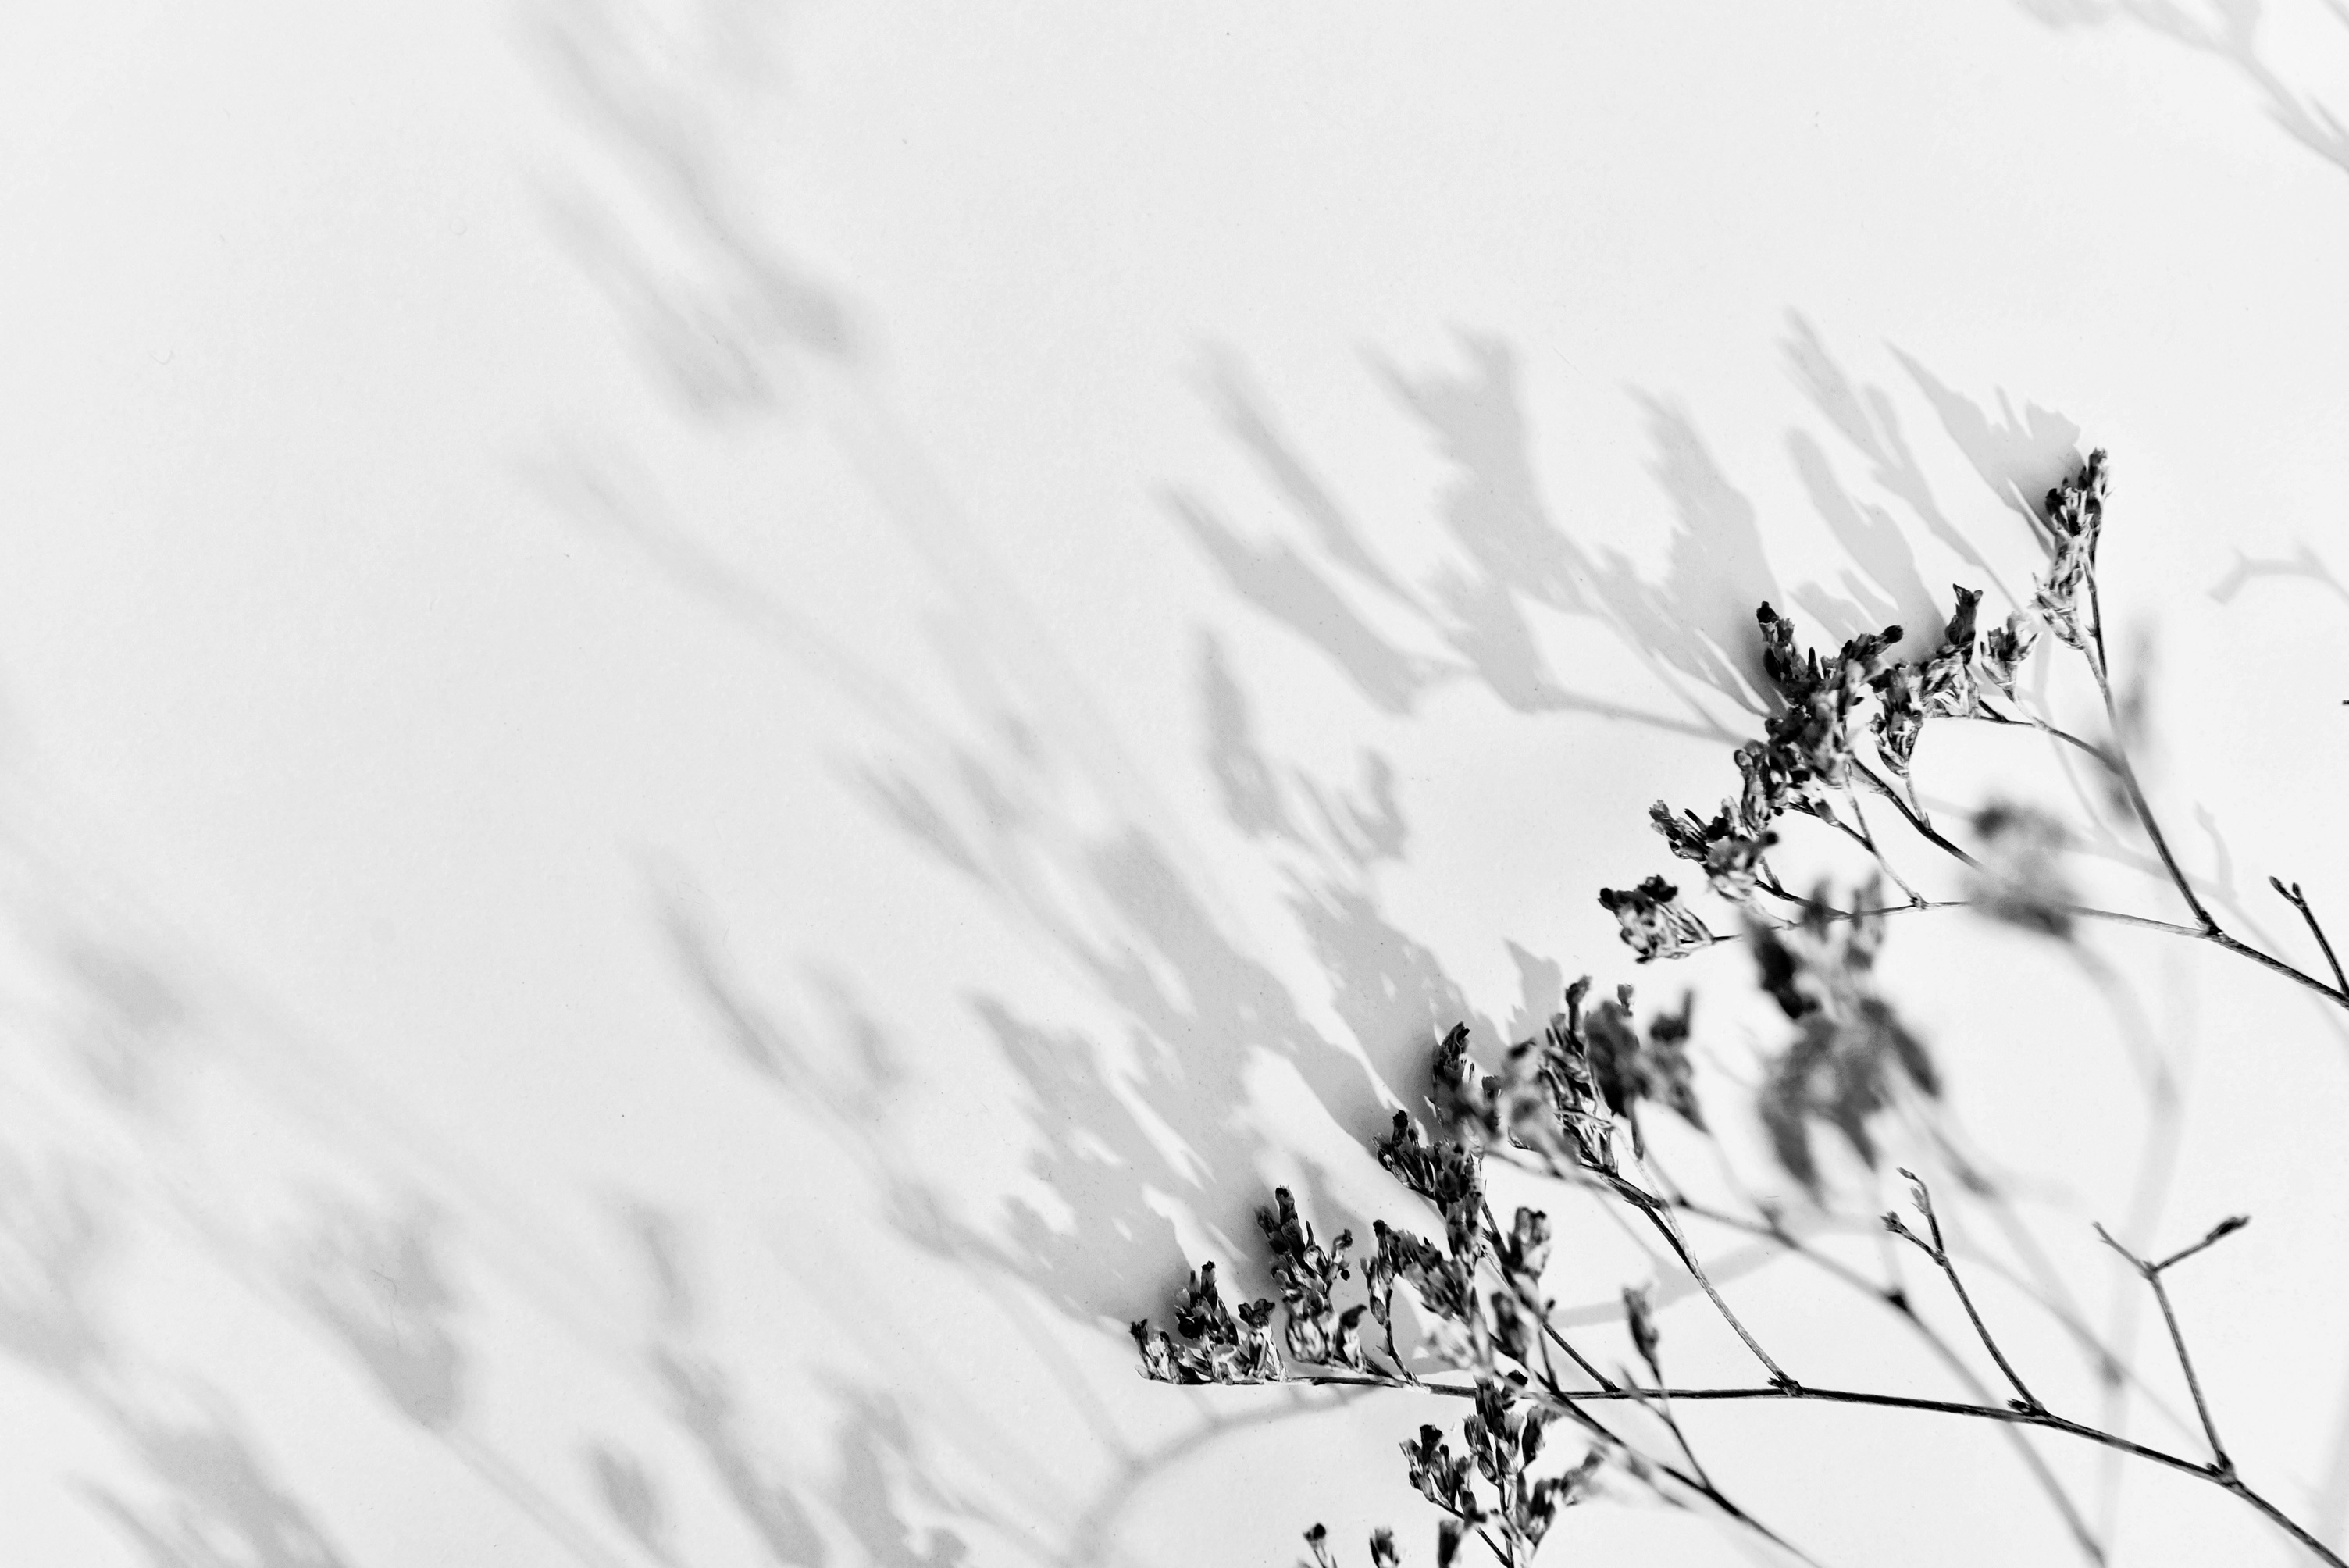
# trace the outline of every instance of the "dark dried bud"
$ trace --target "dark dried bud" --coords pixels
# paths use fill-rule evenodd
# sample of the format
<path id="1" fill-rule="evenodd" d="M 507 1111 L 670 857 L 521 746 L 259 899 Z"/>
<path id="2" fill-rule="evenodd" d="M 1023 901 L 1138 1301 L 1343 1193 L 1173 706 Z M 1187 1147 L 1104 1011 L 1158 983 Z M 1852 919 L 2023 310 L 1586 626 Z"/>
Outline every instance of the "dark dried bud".
<path id="1" fill-rule="evenodd" d="M 1945 629 L 1945 645 L 1971 655 L 1975 639 L 1978 607 L 1982 595 L 1982 591 L 1952 584 L 1957 606 Z"/>
<path id="2" fill-rule="evenodd" d="M 1180 1381 L 1173 1354 L 1173 1347 L 1164 1332 L 1144 1319 L 1130 1324 L 1130 1331 L 1141 1353 L 1143 1376 L 1154 1381 L 1172 1383 Z"/>
<path id="3" fill-rule="evenodd" d="M 1619 920 L 1622 940 L 1634 949 L 1639 962 L 1679 957 L 1713 943 L 1714 937 L 1700 918 L 1681 904 L 1677 889 L 1660 876 L 1651 876 L 1633 890 L 1601 890 L 1598 901 Z"/>
<path id="4" fill-rule="evenodd" d="M 1902 664 L 1889 668 L 1878 681 L 1878 707 L 1874 727 L 1878 750 L 1886 766 L 1897 775 L 1906 776 L 1925 720 L 1925 675 L 1911 665 Z"/>

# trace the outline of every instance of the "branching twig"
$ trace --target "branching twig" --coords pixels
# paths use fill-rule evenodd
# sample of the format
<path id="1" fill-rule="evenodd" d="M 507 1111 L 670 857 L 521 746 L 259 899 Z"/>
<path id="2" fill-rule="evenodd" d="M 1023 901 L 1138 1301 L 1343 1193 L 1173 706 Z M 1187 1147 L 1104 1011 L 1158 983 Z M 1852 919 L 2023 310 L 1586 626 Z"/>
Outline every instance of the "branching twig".
<path id="1" fill-rule="evenodd" d="M 2323 954 L 2334 977 L 2335 988 L 2344 998 L 2349 998 L 2349 975 L 2345 975 L 2341 962 L 2298 882 L 2294 882 L 2288 886 L 2281 879 L 2270 876 L 2270 884 L 2299 911 Z"/>
<path id="2" fill-rule="evenodd" d="M 1806 1385 L 1754 1387 L 1631 1388 L 1584 1391 L 1542 1391 L 1543 1398 L 1578 1404 L 1668 1398 L 1682 1402 L 1796 1400 L 1943 1415 L 2045 1429 L 2112 1449 L 2158 1465 L 2220 1485 L 2265 1516 L 2330 1568 L 2349 1568 L 2349 1563 L 2228 1470 L 2144 1444 L 2045 1411 Z M 1379 1379 L 1336 1374 L 1319 1374 L 1297 1380 L 1318 1384 L 1383 1386 Z M 1457 1398 L 1474 1398 L 1474 1387 L 1423 1381 L 1421 1389 Z"/>
<path id="3" fill-rule="evenodd" d="M 2124 1246 L 2099 1223 L 2095 1226 L 2096 1234 L 2147 1282 L 2160 1308 L 2213 1456 L 2212 1469 L 2219 1474 L 2232 1477 L 2235 1469 L 2220 1439 L 2199 1378 L 2188 1350 L 2172 1303 L 2161 1276 L 2168 1270 L 2248 1224 L 2248 1216 L 2237 1215 L 2222 1220 L 2199 1240 L 2157 1262 L 2142 1259 Z"/>
<path id="4" fill-rule="evenodd" d="M 1796 1385 L 1741 1321 L 1707 1274 L 1673 1219 L 1666 1202 L 1619 1176 L 1606 1178 L 1615 1191 L 1648 1217 L 1682 1264 L 1711 1300 L 1720 1315 L 1767 1371 L 1774 1385 L 1793 1387 Z"/>
<path id="5" fill-rule="evenodd" d="M 1922 1250 L 1945 1274 L 1986 1350 L 2016 1392 L 2020 1409 L 2043 1412 L 2045 1407 L 2028 1388 L 1996 1341 L 1975 1305 L 1944 1243 L 1943 1235 L 1926 1185 L 1915 1173 L 1903 1168 L 1900 1172 L 1911 1184 L 1915 1203 L 1927 1224 L 1930 1240 L 1913 1232 L 1892 1212 L 1882 1216 L 1886 1228 Z"/>

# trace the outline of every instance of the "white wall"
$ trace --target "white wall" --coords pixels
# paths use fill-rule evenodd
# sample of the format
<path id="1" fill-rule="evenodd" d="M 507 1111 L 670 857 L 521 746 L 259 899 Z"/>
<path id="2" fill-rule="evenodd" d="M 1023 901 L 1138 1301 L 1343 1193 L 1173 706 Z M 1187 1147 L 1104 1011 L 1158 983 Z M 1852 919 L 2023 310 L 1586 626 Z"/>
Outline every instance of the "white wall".
<path id="1" fill-rule="evenodd" d="M 1359 1142 L 1455 1016 L 1499 1038 L 1579 971 L 1634 978 L 1592 893 L 1662 866 L 1646 803 L 1717 799 L 1744 717 L 1709 681 L 1764 596 L 1840 634 L 1888 614 L 1920 625 L 1951 581 L 2023 585 L 2034 558 L 2009 486 L 2043 487 L 2076 441 L 2111 447 L 2122 479 L 2106 559 L 2118 624 L 2149 633 L 2158 790 L 2188 857 L 2305 960 L 2270 871 L 2349 911 L 2340 832 L 2349 288 L 2349 28 L 2322 5 L 2175 12 L 2129 5 L 932 6 L 694 0 L 355 7 L 113 0 L 0 15 L 0 433 L 6 958 L 0 978 L 0 1511 L 15 1563 L 278 1564 L 1287 1563 L 1305 1523 L 1430 1530 L 1392 1449 L 1424 1411 L 1145 1387 L 1117 1323 L 1161 1306 L 1188 1259 L 1247 1257 L 1264 1188 L 1302 1182 L 1328 1228 L 1393 1202 Z M 2249 1209 L 2258 1223 L 2180 1289 L 2240 1460 L 2292 1508 L 2340 1519 L 2349 1036 L 2223 955 L 2110 935 L 2096 944 L 2193 1075 L 2161 1235 Z M 2085 1225 L 2130 1204 L 2144 1116 L 2107 1001 L 2058 954 L 1936 914 L 1900 931 L 1889 961 L 1988 1158 L 2031 1178 L 2037 1233 L 2100 1320 L 2116 1284 Z M 1739 1491 L 1828 1563 L 2064 1561 L 2062 1532 L 1999 1437 L 1899 1416 L 1763 1408 L 1702 1423 Z M 1753 1315 L 1816 1380 L 1952 1387 L 1862 1304 L 1788 1266 L 1723 1258 Z M 2245 1561 L 2273 1539 L 2216 1491 L 2131 1470 L 2119 1542 L 2128 1563 Z M 1547 1560 L 1733 1563 L 1744 1543 L 1621 1490 L 1569 1520 Z M 2071 807 L 2060 776 L 2004 738 L 1964 736 L 1929 758 L 1950 801 L 2000 786 Z M 1699 1302 L 1665 1318 L 1690 1376 L 1745 1374 Z M 1709 1048 L 1727 1124 L 1760 1026 L 1723 1003 Z M 1642 1265 L 1597 1232 L 1559 1293 L 1602 1303 Z M 2066 1366 L 2062 1343 L 1992 1284 L 2027 1354 Z M 1733 952 L 1640 981 L 1744 986 Z M 2114 902 L 2165 913 L 2159 883 L 2116 874 Z M 2043 1445 L 2092 1497 L 2095 1459 Z"/>

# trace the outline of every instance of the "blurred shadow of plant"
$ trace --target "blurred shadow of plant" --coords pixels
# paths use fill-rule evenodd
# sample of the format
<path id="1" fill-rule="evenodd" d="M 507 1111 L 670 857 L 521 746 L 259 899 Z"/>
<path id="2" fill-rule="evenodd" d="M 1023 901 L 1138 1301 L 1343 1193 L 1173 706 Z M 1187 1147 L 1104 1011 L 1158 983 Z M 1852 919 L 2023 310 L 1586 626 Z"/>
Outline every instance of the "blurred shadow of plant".
<path id="1" fill-rule="evenodd" d="M 2240 77 L 2256 94 L 2271 120 L 2300 145 L 2344 172 L 2349 172 L 2349 129 L 2323 98 L 2292 84 L 2284 76 L 2261 34 L 2268 14 L 2264 0 L 2209 0 L 2206 5 L 2180 5 L 2169 0 L 2016 0 L 2023 12 L 2055 29 L 2120 25 L 2137 27 L 2213 60 Z M 2323 15 L 2349 29 L 2349 8 L 2337 0 L 2320 0 Z"/>

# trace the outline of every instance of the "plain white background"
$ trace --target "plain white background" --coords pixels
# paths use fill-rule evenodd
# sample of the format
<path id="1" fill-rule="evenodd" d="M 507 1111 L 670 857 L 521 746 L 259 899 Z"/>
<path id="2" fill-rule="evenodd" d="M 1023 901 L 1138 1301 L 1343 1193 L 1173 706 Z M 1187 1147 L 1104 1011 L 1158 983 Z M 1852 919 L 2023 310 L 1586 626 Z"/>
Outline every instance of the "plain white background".
<path id="1" fill-rule="evenodd" d="M 1278 1180 L 1312 1191 L 1325 1228 L 1399 1209 L 1361 1143 L 1454 1017 L 1513 1038 L 1575 974 L 1708 990 L 1707 1076 L 1729 1143 L 1768 1186 L 1738 1087 L 1775 1038 L 1731 951 L 1636 975 L 1592 894 L 1664 866 L 1647 802 L 1712 804 L 1750 718 L 1714 688 L 1762 597 L 1835 638 L 1889 618 L 1928 626 L 1953 581 L 2027 594 L 2034 547 L 2015 502 L 2093 442 L 2120 472 L 2105 562 L 2159 800 L 2189 864 L 2297 961 L 2317 961 L 2263 879 L 2279 872 L 2349 917 L 2342 834 L 2349 317 L 2349 25 L 2323 3 L 1136 7 L 697 0 L 355 7 L 107 1 L 0 16 L 0 745 L 7 946 L 0 1003 L 0 1556 L 61 1564 L 1280 1563 L 1312 1521 L 1431 1537 L 1393 1449 L 1425 1410 L 1144 1386 L 1118 1324 L 1162 1307 L 1187 1263 L 1250 1255 L 1253 1204 Z M 2130 1046 L 2175 1063 L 2186 1106 L 2152 1248 L 2241 1210 L 2256 1223 L 2178 1287 L 2239 1461 L 2301 1517 L 2349 1522 L 2347 1034 L 2251 967 L 2156 937 L 2095 936 L 2109 980 L 2026 938 L 1932 914 L 1896 933 L 1889 982 L 1945 1063 L 1955 1109 L 2096 1321 L 2125 1291 L 2085 1222 L 2127 1218 L 2147 1125 Z M 1748 1407 L 1700 1424 L 1723 1480 L 1826 1563 L 2079 1561 L 2005 1442 L 1916 1417 Z M 1955 1385 L 1858 1297 L 1718 1241 L 1741 1302 L 1799 1376 L 1940 1394 Z M 2291 1560 L 2216 1490 L 2131 1470 L 2116 1500 L 2120 1562 Z M 1545 1561 L 1741 1562 L 1744 1542 L 1619 1486 L 1563 1523 Z M 1927 741 L 1923 774 L 1950 810 L 2001 791 L 2097 820 L 2039 749 L 1971 732 Z M 1597 1305 L 1648 1265 L 1595 1228 L 1557 1271 L 1561 1299 Z M 2044 1315 L 1984 1285 L 2061 1400 L 2097 1397 Z M 1664 1315 L 1677 1373 L 1748 1375 L 1700 1301 Z M 2160 882 L 2090 864 L 2116 906 L 2171 913 Z M 1849 1161 L 1834 1172 L 1853 1213 L 1889 1200 Z M 2180 1391 L 2140 1318 L 2140 1360 L 2173 1407 Z M 2098 1459 L 2042 1445 L 2091 1501 Z"/>

